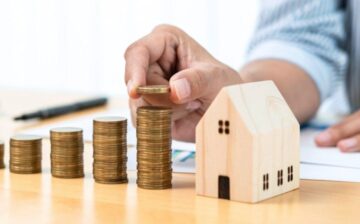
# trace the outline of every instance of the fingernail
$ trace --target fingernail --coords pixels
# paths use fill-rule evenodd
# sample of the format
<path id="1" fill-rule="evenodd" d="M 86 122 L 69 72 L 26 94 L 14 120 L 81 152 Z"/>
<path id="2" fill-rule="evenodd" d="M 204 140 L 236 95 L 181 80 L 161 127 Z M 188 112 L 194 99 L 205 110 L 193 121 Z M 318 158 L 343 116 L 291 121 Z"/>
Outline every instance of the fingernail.
<path id="1" fill-rule="evenodd" d="M 199 109 L 201 106 L 201 102 L 200 102 L 197 100 L 193 101 L 192 101 L 187 104 L 186 109 L 192 111 Z"/>
<path id="2" fill-rule="evenodd" d="M 317 143 L 318 142 L 322 144 L 331 144 L 332 138 L 331 134 L 327 131 L 325 131 L 321 133 L 316 136 Z"/>
<path id="3" fill-rule="evenodd" d="M 190 97 L 191 91 L 189 82 L 184 78 L 176 80 L 171 83 L 171 88 L 175 90 L 176 95 L 179 101 L 181 101 L 185 100 Z"/>
<path id="4" fill-rule="evenodd" d="M 357 150 L 356 146 L 358 145 L 358 142 L 356 138 L 350 138 L 342 140 L 338 143 L 338 147 L 343 151 L 350 152 L 355 151 Z"/>
<path id="5" fill-rule="evenodd" d="M 130 95 L 133 88 L 133 84 L 132 80 L 129 80 L 127 84 L 127 90 L 129 95 Z"/>

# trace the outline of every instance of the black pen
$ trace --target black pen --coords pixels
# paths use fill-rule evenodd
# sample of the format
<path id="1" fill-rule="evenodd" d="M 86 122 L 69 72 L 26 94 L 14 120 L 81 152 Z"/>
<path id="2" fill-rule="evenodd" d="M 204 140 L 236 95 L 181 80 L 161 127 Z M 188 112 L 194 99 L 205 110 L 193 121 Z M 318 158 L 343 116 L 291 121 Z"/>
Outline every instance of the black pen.
<path id="1" fill-rule="evenodd" d="M 14 120 L 19 120 L 40 119 L 44 119 L 62 115 L 78 111 L 95 107 L 105 105 L 107 102 L 107 98 L 103 97 L 92 99 L 91 99 L 60 106 L 53 107 L 45 109 L 44 109 L 30 113 L 24 114 L 14 118 Z"/>

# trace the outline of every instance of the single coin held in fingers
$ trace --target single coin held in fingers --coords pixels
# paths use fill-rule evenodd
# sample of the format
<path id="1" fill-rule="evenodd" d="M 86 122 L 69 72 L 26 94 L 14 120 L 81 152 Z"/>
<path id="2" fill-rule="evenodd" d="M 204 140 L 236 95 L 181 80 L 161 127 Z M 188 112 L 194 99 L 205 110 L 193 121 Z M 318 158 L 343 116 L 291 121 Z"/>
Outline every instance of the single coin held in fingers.
<path id="1" fill-rule="evenodd" d="M 139 94 L 162 94 L 169 93 L 170 91 L 170 87 L 167 85 L 151 85 L 147 86 L 141 86 L 137 87 L 136 92 Z"/>

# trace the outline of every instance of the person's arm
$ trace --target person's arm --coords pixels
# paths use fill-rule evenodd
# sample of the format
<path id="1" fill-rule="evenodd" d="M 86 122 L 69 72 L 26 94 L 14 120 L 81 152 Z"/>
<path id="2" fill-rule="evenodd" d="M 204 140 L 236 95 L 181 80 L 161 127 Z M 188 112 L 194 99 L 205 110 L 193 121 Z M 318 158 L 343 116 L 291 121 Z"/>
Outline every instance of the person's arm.
<path id="1" fill-rule="evenodd" d="M 173 119 L 172 134 L 175 139 L 189 141 L 194 141 L 196 125 L 222 87 L 239 83 L 273 79 L 301 123 L 313 116 L 321 101 L 331 94 L 331 88 L 335 86 L 334 81 L 341 73 L 339 67 L 344 66 L 344 55 L 337 46 L 341 31 L 336 30 L 341 24 L 342 17 L 335 7 L 336 0 L 299 0 L 295 1 L 285 0 L 265 1 L 268 10 L 263 10 L 258 29 L 251 44 L 248 61 L 240 72 L 236 71 L 213 57 L 199 44 L 183 31 L 173 26 L 163 25 L 156 28 L 149 34 L 131 45 L 127 50 L 125 54 L 126 65 L 125 70 L 125 81 L 128 87 L 132 117 L 136 117 L 136 109 L 143 105 L 152 105 L 171 106 L 173 110 Z M 138 85 L 169 84 L 171 88 L 170 98 L 162 97 L 140 96 L 135 92 Z"/>
<path id="2" fill-rule="evenodd" d="M 344 48 L 345 35 L 344 28 L 344 13 L 340 6 L 341 0 L 299 0 L 295 1 L 289 0 L 262 0 L 261 10 L 256 30 L 250 43 L 247 62 L 240 72 L 244 81 L 255 81 L 271 79 L 275 82 L 300 122 L 308 121 L 316 112 L 321 102 L 330 96 L 339 83 L 338 79 L 343 76 L 346 68 L 347 57 Z"/>

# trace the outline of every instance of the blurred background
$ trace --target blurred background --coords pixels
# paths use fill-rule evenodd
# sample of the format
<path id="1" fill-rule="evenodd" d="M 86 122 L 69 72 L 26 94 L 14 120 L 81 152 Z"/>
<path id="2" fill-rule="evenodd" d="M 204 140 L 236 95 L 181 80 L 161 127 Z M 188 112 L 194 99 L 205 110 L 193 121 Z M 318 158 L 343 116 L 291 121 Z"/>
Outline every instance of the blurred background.
<path id="1" fill-rule="evenodd" d="M 59 0 L 0 0 L 0 88 L 10 88 L 33 89 L 49 91 L 64 91 L 97 93 L 113 95 L 126 95 L 126 89 L 123 82 L 124 64 L 123 54 L 128 45 L 148 33 L 158 24 L 167 23 L 180 27 L 192 36 L 219 60 L 237 69 L 242 65 L 248 42 L 255 26 L 259 3 L 257 1 L 183 0 Z"/>

